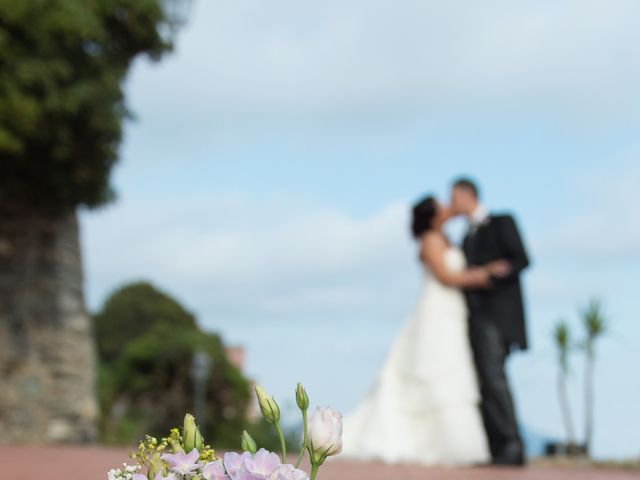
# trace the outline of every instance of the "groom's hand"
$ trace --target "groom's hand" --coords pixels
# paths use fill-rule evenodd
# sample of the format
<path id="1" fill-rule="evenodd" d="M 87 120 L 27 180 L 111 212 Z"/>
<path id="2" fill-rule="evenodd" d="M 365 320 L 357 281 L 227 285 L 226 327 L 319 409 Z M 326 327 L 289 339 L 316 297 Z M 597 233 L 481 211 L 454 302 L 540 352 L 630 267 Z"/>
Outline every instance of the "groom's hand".
<path id="1" fill-rule="evenodd" d="M 486 267 L 474 267 L 467 271 L 471 288 L 481 288 L 479 289 L 489 288 L 491 285 L 491 275 L 489 271 Z"/>
<path id="2" fill-rule="evenodd" d="M 502 278 L 508 276 L 512 272 L 513 268 L 511 262 L 503 259 L 499 259 L 488 263 L 486 267 L 491 277 Z"/>

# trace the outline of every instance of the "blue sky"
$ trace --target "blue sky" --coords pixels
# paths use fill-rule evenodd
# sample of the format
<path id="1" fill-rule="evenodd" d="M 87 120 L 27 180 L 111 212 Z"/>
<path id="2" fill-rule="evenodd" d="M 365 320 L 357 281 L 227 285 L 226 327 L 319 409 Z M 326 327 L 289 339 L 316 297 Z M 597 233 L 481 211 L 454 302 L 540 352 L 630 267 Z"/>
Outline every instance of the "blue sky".
<path id="1" fill-rule="evenodd" d="M 129 102 L 138 119 L 127 127 L 121 161 L 114 175 L 119 201 L 99 211 L 82 214 L 89 305 L 98 309 L 108 292 L 124 282 L 145 278 L 174 294 L 196 313 L 203 326 L 248 349 L 248 373 L 279 397 L 289 395 L 295 382 L 303 379 L 315 400 L 348 412 L 367 391 L 390 343 L 415 302 L 421 275 L 407 230 L 407 206 L 427 191 L 446 198 L 451 178 L 468 173 L 481 183 L 485 203 L 492 209 L 516 212 L 535 263 L 525 278 L 532 350 L 513 357 L 509 365 L 521 417 L 532 429 L 555 436 L 562 433 L 555 392 L 555 364 L 550 332 L 557 318 L 568 318 L 577 330 L 576 309 L 593 296 L 601 297 L 612 322 L 611 334 L 601 345 L 597 375 L 596 453 L 602 457 L 639 455 L 640 402 L 640 384 L 631 370 L 640 360 L 637 287 L 640 262 L 640 98 L 639 5 L 631 1 L 496 2 L 365 1 L 304 4 L 290 0 L 229 2 L 197 0 L 173 55 L 157 66 L 140 60 L 127 83 Z M 581 424 L 582 361 L 576 355 L 570 384 L 577 422 Z M 451 237 L 458 238 L 464 226 L 459 222 L 451 226 Z"/>

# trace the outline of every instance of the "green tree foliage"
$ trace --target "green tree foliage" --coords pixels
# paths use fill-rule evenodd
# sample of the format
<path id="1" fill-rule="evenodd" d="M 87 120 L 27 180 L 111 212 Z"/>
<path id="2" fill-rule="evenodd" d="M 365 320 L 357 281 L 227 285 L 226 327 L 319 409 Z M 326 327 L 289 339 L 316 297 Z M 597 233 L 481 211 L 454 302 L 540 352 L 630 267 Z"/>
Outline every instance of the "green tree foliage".
<path id="1" fill-rule="evenodd" d="M 171 35 L 173 20 L 168 13 L 169 0 L 0 0 L 0 205 L 29 211 L 50 212 L 65 212 L 81 205 L 94 207 L 107 201 L 113 196 L 109 185 L 109 174 L 117 158 L 117 151 L 121 138 L 123 121 L 128 115 L 123 93 L 123 83 L 134 59 L 142 54 L 156 60 L 171 48 Z"/>
<path id="2" fill-rule="evenodd" d="M 162 436 L 188 412 L 194 409 L 194 387 L 190 371 L 192 359 L 196 352 L 206 352 L 214 363 L 206 384 L 205 415 L 200 426 L 205 437 L 218 448 L 239 446 L 239 434 L 245 426 L 245 415 L 249 399 L 249 384 L 240 371 L 228 362 L 221 339 L 217 335 L 201 332 L 193 318 L 179 303 L 150 285 L 138 283 L 121 288 L 110 297 L 100 312 L 95 316 L 97 341 L 100 347 L 99 395 L 102 413 L 101 428 L 103 440 L 113 443 L 129 443 L 140 438 L 146 433 Z"/>
<path id="3" fill-rule="evenodd" d="M 106 361 L 110 361 L 121 354 L 127 344 L 141 335 L 147 333 L 154 326 L 158 324 L 166 325 L 179 331 L 186 330 L 190 331 L 196 329 L 195 317 L 183 308 L 177 301 L 149 284 L 144 282 L 130 284 L 119 289 L 110 295 L 103 306 L 102 310 L 94 316 L 94 324 L 98 349 L 100 357 Z"/>

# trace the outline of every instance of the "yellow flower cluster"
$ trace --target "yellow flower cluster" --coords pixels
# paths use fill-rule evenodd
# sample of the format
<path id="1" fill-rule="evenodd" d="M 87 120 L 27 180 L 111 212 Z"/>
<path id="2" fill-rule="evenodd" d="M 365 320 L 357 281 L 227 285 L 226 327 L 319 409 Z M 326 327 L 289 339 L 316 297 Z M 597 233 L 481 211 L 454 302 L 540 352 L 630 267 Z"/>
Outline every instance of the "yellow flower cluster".
<path id="1" fill-rule="evenodd" d="M 214 461 L 215 459 L 216 461 L 215 450 L 208 445 L 204 445 L 200 454 L 200 460 L 204 463 L 208 463 Z"/>
<path id="2" fill-rule="evenodd" d="M 155 437 L 148 435 L 145 436 L 145 440 L 139 442 L 138 448 L 129 455 L 132 459 L 136 459 L 141 464 L 147 466 L 155 459 L 157 459 L 164 453 L 175 452 L 176 449 L 182 449 L 182 436 L 179 428 L 172 428 L 168 436 L 163 438 L 159 441 Z M 207 463 L 216 460 L 215 451 L 210 445 L 204 445 L 199 452 L 199 458 L 202 462 Z"/>
<path id="3" fill-rule="evenodd" d="M 130 457 L 139 461 L 140 464 L 147 465 L 153 458 L 155 456 L 163 453 L 168 446 L 168 444 L 163 438 L 160 443 L 154 436 L 146 435 L 144 440 L 139 442 L 137 450 L 130 453 Z"/>

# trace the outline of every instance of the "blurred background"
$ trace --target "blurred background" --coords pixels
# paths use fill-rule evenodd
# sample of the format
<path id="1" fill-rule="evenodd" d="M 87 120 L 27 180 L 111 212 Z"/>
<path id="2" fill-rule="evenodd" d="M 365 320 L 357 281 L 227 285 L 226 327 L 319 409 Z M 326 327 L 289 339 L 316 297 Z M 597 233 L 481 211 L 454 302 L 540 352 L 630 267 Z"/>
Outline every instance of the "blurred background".
<path id="1" fill-rule="evenodd" d="M 48 15 L 29 8 L 0 10 L 2 65 L 0 151 L 3 219 L 0 226 L 1 364 L 0 428 L 8 441 L 33 441 L 29 428 L 48 441 L 95 439 L 110 443 L 131 443 L 148 430 L 161 433 L 181 420 L 184 410 L 200 409 L 208 439 L 234 447 L 238 430 L 247 425 L 262 436 L 249 392 L 256 381 L 280 399 L 289 425 L 296 425 L 293 385 L 303 380 L 313 400 L 349 412 L 370 387 L 389 346 L 416 300 L 422 275 L 408 227 L 410 203 L 426 193 L 434 193 L 446 202 L 452 178 L 465 173 L 479 181 L 483 201 L 490 209 L 515 213 L 534 262 L 525 277 L 531 350 L 511 357 L 509 372 L 530 453 L 541 454 L 547 442 L 566 440 L 557 392 L 559 366 L 554 327 L 564 318 L 572 335 L 565 383 L 579 443 L 583 439 L 585 408 L 584 308 L 595 298 L 608 327 L 595 348 L 593 456 L 604 460 L 640 457 L 640 384 L 634 371 L 640 360 L 637 284 L 640 264 L 640 54 L 640 5 L 630 1 L 499 2 L 365 1 L 320 3 L 199 0 L 166 4 L 165 16 L 152 9 L 133 16 L 137 6 L 158 3 L 123 1 L 113 18 L 130 28 L 134 18 L 154 34 L 130 48 L 99 41 L 125 36 L 118 28 L 94 39 L 90 22 L 73 16 L 77 30 L 55 30 L 66 9 L 52 9 L 51 27 L 62 44 L 86 37 L 81 54 L 96 59 L 118 50 L 117 77 L 103 74 L 91 102 L 99 98 L 123 128 L 97 138 L 82 129 L 104 117 L 75 115 L 69 132 L 45 135 L 67 113 L 85 111 L 67 97 L 58 116 L 16 116 L 14 80 L 55 79 L 27 91 L 59 99 L 55 85 L 81 85 L 96 65 L 32 65 L 35 54 L 11 36 L 28 15 Z M 89 393 L 73 414 L 61 406 L 68 393 L 92 385 L 92 371 L 41 373 L 64 351 L 73 351 L 92 334 L 97 339 L 97 403 Z M 80 187 L 88 172 L 63 163 L 68 156 L 87 168 L 86 156 L 107 159 L 96 168 L 111 190 L 97 181 L 100 196 L 87 195 Z M 46 146 L 76 135 L 80 146 L 41 156 Z M 83 265 L 65 257 L 78 234 Z M 449 236 L 459 242 L 465 228 L 462 222 L 451 222 Z M 91 359 L 91 350 L 63 362 L 73 366 Z M 107 76 L 121 89 L 101 95 Z M 16 68 L 22 55 L 30 58 L 31 73 Z M 49 206 L 56 204 L 55 223 L 29 218 L 51 218 Z M 11 134 L 26 140 L 20 149 L 10 142 Z M 29 271 L 35 248 L 43 260 Z M 79 435 L 75 428 L 79 417 L 88 425 Z M 133 116 L 123 114 L 123 97 Z M 57 345 L 46 356 L 42 345 Z M 59 2 L 77 10 L 78 2 Z M 84 327 L 83 310 L 91 315 Z"/>

